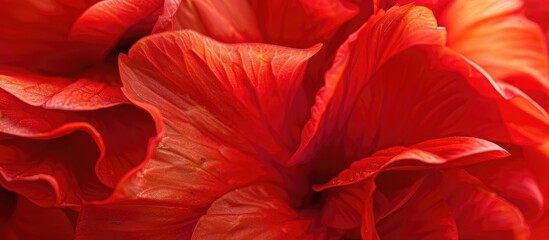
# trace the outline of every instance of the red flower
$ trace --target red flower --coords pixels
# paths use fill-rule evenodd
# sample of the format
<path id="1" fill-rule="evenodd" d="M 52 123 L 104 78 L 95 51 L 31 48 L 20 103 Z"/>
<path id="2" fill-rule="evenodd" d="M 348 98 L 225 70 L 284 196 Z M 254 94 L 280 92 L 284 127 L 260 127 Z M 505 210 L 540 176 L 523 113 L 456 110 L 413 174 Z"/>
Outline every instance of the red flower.
<path id="1" fill-rule="evenodd" d="M 0 110 L 0 141 L 2 186 L 13 192 L 6 195 L 7 206 L 0 230 L 11 238 L 45 236 L 85 239 L 433 239 L 547 239 L 549 184 L 545 177 L 549 168 L 548 64 L 545 40 L 538 25 L 524 17 L 522 1 L 492 0 L 480 3 L 463 0 L 429 1 L 354 0 L 328 1 L 179 1 L 106 1 L 90 4 L 37 4 L 28 0 L 14 5 L 34 8 L 25 19 L 13 5 L 0 11 L 11 23 L 0 31 L 0 48 L 10 50 L 0 53 Z M 61 224 L 29 231 L 25 227 L 50 218 Z M 27 223 L 30 209 L 44 214 Z M 70 207 L 74 210 L 41 208 L 52 206 Z M 48 25 L 56 31 L 45 31 L 39 27 Z M 13 41 L 27 35 L 29 40 Z"/>

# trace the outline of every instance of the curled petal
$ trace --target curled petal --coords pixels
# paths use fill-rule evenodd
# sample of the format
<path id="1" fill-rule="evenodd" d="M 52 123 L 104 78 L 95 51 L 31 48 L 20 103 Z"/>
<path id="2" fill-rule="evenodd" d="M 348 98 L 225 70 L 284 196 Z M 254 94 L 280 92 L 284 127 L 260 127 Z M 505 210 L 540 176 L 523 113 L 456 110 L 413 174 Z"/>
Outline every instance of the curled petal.
<path id="1" fill-rule="evenodd" d="M 82 201 L 99 200 L 107 197 L 116 183 L 129 171 L 145 161 L 145 151 L 155 133 L 151 120 L 148 115 L 132 106 L 122 106 L 89 112 L 71 112 L 56 110 L 49 110 L 29 105 L 3 91 L 0 96 L 0 108 L 2 112 L 0 119 L 0 150 L 3 156 L 0 166 L 3 181 L 1 183 L 4 187 L 27 197 L 39 205 L 46 206 L 62 205 L 78 208 Z M 121 116 L 134 119 L 124 121 Z M 130 128 L 140 130 L 128 132 Z"/>

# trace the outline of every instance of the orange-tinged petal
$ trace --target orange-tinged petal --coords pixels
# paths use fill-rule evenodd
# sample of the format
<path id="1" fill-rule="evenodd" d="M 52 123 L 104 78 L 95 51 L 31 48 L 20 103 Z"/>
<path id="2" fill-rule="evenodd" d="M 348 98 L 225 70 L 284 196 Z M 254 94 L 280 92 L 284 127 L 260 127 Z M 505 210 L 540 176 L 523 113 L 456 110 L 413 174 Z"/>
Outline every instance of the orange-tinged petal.
<path id="1" fill-rule="evenodd" d="M 442 25 L 448 29 L 448 46 L 475 62 L 488 72 L 495 80 L 507 82 L 522 90 L 546 109 L 549 107 L 549 66 L 544 36 L 539 27 L 522 15 L 523 3 L 519 0 L 493 0 L 477 2 L 465 0 L 455 0 L 448 4 L 439 19 Z"/>

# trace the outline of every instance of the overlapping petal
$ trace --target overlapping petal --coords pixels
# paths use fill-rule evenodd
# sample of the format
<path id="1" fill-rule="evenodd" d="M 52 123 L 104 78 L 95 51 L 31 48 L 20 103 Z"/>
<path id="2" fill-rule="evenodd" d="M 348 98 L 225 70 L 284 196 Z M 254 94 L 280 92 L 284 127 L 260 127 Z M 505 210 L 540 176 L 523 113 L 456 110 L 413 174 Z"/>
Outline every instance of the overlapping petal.
<path id="1" fill-rule="evenodd" d="M 0 67 L 0 125 L 2 160 L 0 167 L 3 186 L 22 195 L 42 206 L 68 206 L 78 209 L 81 202 L 106 198 L 122 177 L 145 161 L 149 141 L 154 142 L 155 131 L 153 121 L 147 113 L 133 106 L 121 92 L 117 66 L 108 55 L 124 38 L 136 32 L 151 32 L 152 23 L 136 31 L 142 24 L 124 17 L 137 11 L 134 5 L 121 1 L 105 1 L 87 9 L 98 1 L 11 1 L 4 3 L 0 11 Z M 109 27 L 116 25 L 108 34 L 96 29 L 107 20 L 111 20 Z M 114 9 L 108 14 L 97 14 L 96 9 L 103 7 Z M 139 12 L 138 19 L 154 16 L 154 12 Z M 69 38 L 71 28 L 74 36 Z M 115 24 L 113 19 L 120 20 Z"/>
<path id="2" fill-rule="evenodd" d="M 508 1 L 494 0 L 477 3 L 465 0 L 455 0 L 449 3 L 438 19 L 448 30 L 448 46 L 478 64 L 490 74 L 495 80 L 507 82 L 520 89 L 547 109 L 549 102 L 549 67 L 544 36 L 538 25 L 530 21 L 522 14 L 523 6 L 523 1 Z"/>
<path id="3" fill-rule="evenodd" d="M 130 51 L 129 55 L 121 57 L 121 68 L 124 91 L 131 99 L 157 116 L 157 131 L 162 132 L 162 137 L 150 160 L 139 172 L 124 179 L 112 198 L 102 203 L 107 208 L 119 201 L 124 201 L 125 205 L 137 204 L 144 201 L 156 202 L 158 207 L 176 206 L 197 213 L 174 216 L 185 225 L 172 225 L 175 235 L 182 237 L 190 235 L 200 215 L 204 215 L 214 201 L 233 190 L 256 182 L 267 181 L 283 187 L 298 188 L 289 184 L 291 180 L 292 173 L 278 170 L 282 162 L 297 145 L 299 126 L 294 113 L 288 110 L 292 104 L 301 104 L 294 101 L 308 59 L 317 51 L 318 47 L 301 50 L 261 44 L 222 44 L 192 31 L 180 31 L 152 36 L 136 44 Z M 98 221 L 97 226 L 109 227 L 104 218 L 93 217 L 96 211 L 83 210 L 83 214 L 90 214 L 81 219 Z M 127 210 L 131 216 L 147 217 L 147 209 L 117 207 Z M 135 224 L 142 224 L 141 220 L 137 222 L 129 221 L 119 228 L 127 230 Z M 134 228 L 132 235 L 147 234 L 147 229 Z M 95 233 L 82 229 L 82 237 L 93 237 Z M 124 212 L 114 212 L 115 218 Z M 165 211 L 158 211 L 164 216 Z"/>
<path id="4" fill-rule="evenodd" d="M 230 238 L 239 239 L 249 239 L 253 238 L 266 239 L 328 239 L 331 237 L 336 240 L 336 233 L 331 236 L 325 229 L 318 226 L 318 216 L 314 214 L 301 214 L 288 206 L 289 198 L 284 190 L 279 186 L 263 183 L 256 183 L 256 184 L 237 189 L 223 196 L 214 202 L 212 204 L 204 216 L 201 217 L 196 226 L 192 239 L 226 239 Z"/>
<path id="5" fill-rule="evenodd" d="M 119 72 L 115 69 L 104 77 L 110 80 L 104 82 L 100 81 L 96 81 L 92 78 L 86 77 L 78 78 L 56 77 L 46 76 L 30 72 L 22 69 L 12 70 L 3 69 L 0 73 L 0 79 L 1 89 L 15 96 L 30 105 L 41 107 L 45 109 L 68 110 L 76 111 L 81 110 L 95 110 L 114 106 L 122 104 L 129 104 L 129 102 L 120 90 L 120 85 L 116 84 L 112 85 L 108 81 L 118 78 L 113 75 Z"/>
<path id="6" fill-rule="evenodd" d="M 296 1 L 279 0 L 271 1 L 240 0 L 229 2 L 215 0 L 201 1 L 191 1 L 171 0 L 165 2 L 164 11 L 155 28 L 156 32 L 189 29 L 202 33 L 222 42 L 263 42 L 295 47 L 308 47 L 326 40 L 344 23 L 357 13 L 357 7 L 352 3 L 346 0 L 330 1 L 323 0 L 319 1 L 304 0 Z"/>
<path id="7" fill-rule="evenodd" d="M 359 97 L 361 89 L 369 82 L 369 78 L 391 57 L 401 51 L 415 45 L 427 44 L 440 45 L 445 44 L 445 33 L 443 29 L 438 29 L 436 21 L 428 9 L 419 7 L 406 6 L 392 9 L 387 12 L 381 12 L 372 17 L 363 27 L 351 36 L 340 48 L 332 67 L 326 74 L 325 86 L 318 93 L 312 111 L 312 116 L 305 127 L 302 134 L 302 144 L 298 153 L 291 161 L 300 162 L 311 155 L 306 148 L 317 144 L 310 141 L 324 139 L 333 139 L 334 135 L 342 131 L 342 126 L 347 124 L 346 120 L 356 105 L 347 103 L 355 103 Z"/>
<path id="8" fill-rule="evenodd" d="M 342 172 L 337 177 L 323 185 L 315 188 L 318 192 L 330 188 L 327 193 L 328 204 L 324 205 L 324 219 L 330 224 L 337 227 L 337 222 L 330 222 L 329 219 L 337 219 L 331 214 L 340 214 L 338 206 L 356 206 L 349 212 L 362 216 L 361 235 L 367 239 L 376 239 L 380 237 L 394 239 L 404 235 L 431 239 L 444 238 L 456 238 L 459 230 L 459 236 L 481 237 L 494 235 L 522 237 L 528 236 L 528 230 L 521 212 L 506 200 L 492 193 L 477 179 L 457 167 L 470 165 L 489 160 L 504 162 L 508 160 L 495 160 L 509 155 L 506 151 L 492 143 L 478 139 L 461 137 L 431 140 L 408 147 L 395 147 L 380 151 L 369 157 L 353 163 L 349 169 Z M 437 216 L 443 221 L 433 221 L 428 219 L 420 212 L 422 209 L 433 213 L 425 216 Z M 405 220 L 411 224 L 408 228 L 399 225 Z M 360 220 L 347 227 L 359 227 Z M 416 174 L 405 174 L 413 170 Z M 382 174 L 390 174 L 381 179 Z M 340 193 L 347 197 L 341 198 Z M 355 199 L 361 199 L 358 203 Z M 434 171 L 429 169 L 439 169 Z"/>
<path id="9" fill-rule="evenodd" d="M 343 159 L 351 160 L 372 154 L 375 150 L 397 145 L 408 145 L 432 138 L 461 135 L 475 136 L 495 141 L 527 145 L 538 145 L 547 139 L 549 132 L 547 113 L 525 95 L 511 85 L 497 84 L 487 75 L 456 53 L 446 48 L 438 46 L 417 46 L 401 52 L 388 60 L 376 71 L 365 71 L 364 64 L 369 62 L 372 54 L 354 54 L 365 48 L 353 47 L 352 43 L 356 41 L 365 41 L 371 39 L 359 34 L 358 38 L 352 37 L 347 44 L 340 48 L 340 57 L 326 76 L 326 85 L 319 93 L 316 104 L 312 111 L 313 116 L 304 129 L 301 150 L 292 158 L 295 162 L 311 156 L 311 149 L 328 149 L 345 152 Z M 340 169 L 350 163 L 345 160 L 318 163 L 332 169 Z M 369 28 L 364 28 L 357 33 L 367 33 Z M 321 152 L 320 156 L 333 154 L 333 152 Z"/>
<path id="10" fill-rule="evenodd" d="M 129 171 L 145 161 L 146 149 L 155 136 L 155 129 L 151 118 L 141 110 L 127 105 L 107 109 L 84 112 L 76 112 L 46 109 L 28 105 L 7 92 L 1 92 L 0 104 L 2 114 L 0 121 L 0 149 L 3 157 L 0 164 L 3 186 L 27 197 L 38 204 L 46 206 L 60 205 L 78 208 L 81 201 L 106 198 L 115 184 Z"/>
<path id="11" fill-rule="evenodd" d="M 104 108 L 128 102 L 121 92 L 117 66 L 113 60 L 112 51 L 118 51 L 142 36 L 151 32 L 152 23 L 147 23 L 146 19 L 155 19 L 154 4 L 160 6 L 160 2 L 146 1 L 135 3 L 124 1 L 93 1 L 46 1 L 42 2 L 26 1 L 13 1 L 3 4 L 0 15 L 0 66 L 2 66 L 2 89 L 15 95 L 22 100 L 32 105 L 44 104 L 46 108 L 57 109 L 86 110 Z M 136 17 L 128 20 L 128 14 Z M 144 6 L 148 6 L 145 11 L 140 11 Z M 138 22 L 144 18 L 144 22 Z"/>
<path id="12" fill-rule="evenodd" d="M 549 66 L 542 31 L 523 15 L 522 1 L 490 0 L 478 3 L 464 0 L 370 0 L 270 1 L 118 0 L 90 1 L 50 0 L 42 2 L 26 0 L 7 2 L 0 12 L 0 121 L 0 187 L 16 192 L 4 199 L 0 188 L 0 234 L 15 238 L 44 238 L 111 239 L 215 239 L 219 238 L 306 239 L 400 239 L 404 237 L 428 239 L 515 239 L 544 238 L 549 211 L 545 205 L 549 195 L 546 175 L 549 137 Z M 43 209 L 52 206 L 70 207 L 80 212 L 75 235 L 73 210 Z M 320 85 L 324 81 L 311 110 L 311 102 Z M 527 9 L 526 14 L 534 20 L 537 16 Z M 35 224 L 42 224 L 36 231 L 28 228 Z"/>
<path id="13" fill-rule="evenodd" d="M 160 13 L 163 1 L 161 0 L 142 0 L 138 1 L 118 0 L 108 0 L 98 2 L 86 10 L 74 23 L 70 31 L 70 40 L 84 43 L 96 47 L 105 54 L 117 45 L 132 44 L 126 42 L 133 38 L 139 38 L 150 33 Z"/>
<path id="14" fill-rule="evenodd" d="M 28 200 L 20 196 L 16 197 L 14 199 L 13 205 L 2 205 L 3 208 L 13 207 L 9 215 L 1 216 L 0 221 L 0 236 L 4 239 L 8 240 L 31 239 L 52 239 L 67 240 L 74 239 L 74 222 L 72 217 L 73 213 L 66 212 L 63 209 L 53 208 L 48 209 L 37 206 Z M 0 197 L 6 197 L 3 193 Z"/>

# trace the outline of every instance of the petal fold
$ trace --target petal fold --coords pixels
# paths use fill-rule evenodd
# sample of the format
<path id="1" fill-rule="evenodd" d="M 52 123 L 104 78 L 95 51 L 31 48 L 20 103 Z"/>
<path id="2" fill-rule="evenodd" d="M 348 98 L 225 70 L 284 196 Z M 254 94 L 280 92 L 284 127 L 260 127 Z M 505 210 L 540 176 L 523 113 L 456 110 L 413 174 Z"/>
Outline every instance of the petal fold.
<path id="1" fill-rule="evenodd" d="M 437 28 L 436 21 L 428 9 L 420 7 L 405 6 L 392 8 L 387 12 L 380 12 L 371 18 L 341 46 L 331 69 L 325 75 L 325 85 L 317 94 L 315 104 L 311 111 L 311 118 L 304 127 L 301 138 L 301 145 L 297 154 L 292 157 L 289 164 L 293 164 L 304 161 L 310 154 L 306 148 L 316 144 L 310 142 L 319 135 L 318 139 L 332 137 L 332 135 L 341 131 L 345 123 L 336 119 L 346 119 L 354 107 L 351 103 L 356 102 L 361 90 L 378 68 L 391 57 L 401 51 L 415 45 L 425 44 L 442 45 L 445 41 L 445 31 Z"/>

